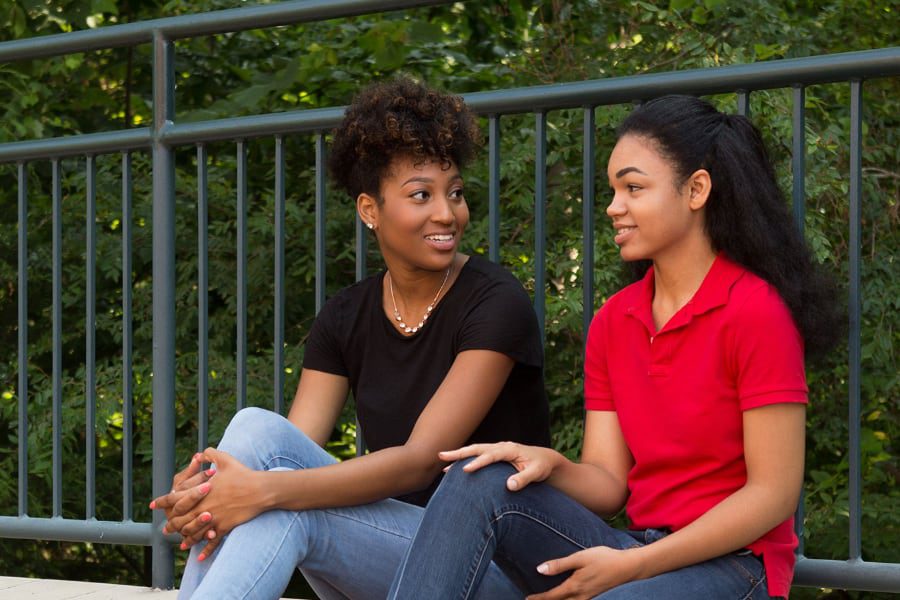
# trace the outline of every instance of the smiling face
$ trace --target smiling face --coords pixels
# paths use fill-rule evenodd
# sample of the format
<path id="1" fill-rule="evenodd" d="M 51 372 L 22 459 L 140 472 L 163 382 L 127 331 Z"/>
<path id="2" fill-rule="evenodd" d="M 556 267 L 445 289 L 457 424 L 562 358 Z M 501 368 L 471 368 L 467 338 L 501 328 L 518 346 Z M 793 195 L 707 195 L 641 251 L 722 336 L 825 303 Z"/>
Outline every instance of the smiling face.
<path id="1" fill-rule="evenodd" d="M 374 225 L 382 254 L 391 270 L 402 268 L 411 270 L 445 271 L 450 265 L 457 251 L 461 237 L 469 219 L 469 213 L 463 191 L 463 181 L 458 168 L 435 161 L 417 164 L 410 157 L 398 157 L 393 160 L 381 181 L 381 203 L 365 194 L 360 195 L 358 206 L 362 220 Z"/>
<path id="2" fill-rule="evenodd" d="M 689 176 L 686 181 L 681 182 L 671 163 L 658 150 L 656 143 L 650 138 L 628 134 L 619 140 L 610 156 L 607 173 L 613 197 L 606 211 L 615 229 L 615 243 L 619 246 L 622 258 L 627 261 L 648 259 L 658 261 L 700 245 L 709 243 L 703 228 L 703 209 L 710 190 L 709 173 L 701 169 Z"/>

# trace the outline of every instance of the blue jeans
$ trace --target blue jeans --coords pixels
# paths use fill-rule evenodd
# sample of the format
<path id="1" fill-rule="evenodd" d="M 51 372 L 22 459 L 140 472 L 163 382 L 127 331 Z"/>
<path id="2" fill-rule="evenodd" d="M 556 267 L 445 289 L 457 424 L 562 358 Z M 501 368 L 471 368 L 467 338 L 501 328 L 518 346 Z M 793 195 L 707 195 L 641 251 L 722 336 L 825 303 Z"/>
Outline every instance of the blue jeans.
<path id="1" fill-rule="evenodd" d="M 668 534 L 661 530 L 623 531 L 608 526 L 605 521 L 560 491 L 546 484 L 533 484 L 518 492 L 507 491 L 506 480 L 515 470 L 506 463 L 495 464 L 470 474 L 463 472 L 458 462 L 450 470 L 429 503 L 424 517 L 392 585 L 389 599 L 469 599 L 480 589 L 491 559 L 527 593 L 542 592 L 561 584 L 571 573 L 544 577 L 535 568 L 547 560 L 564 557 L 586 548 L 601 545 L 624 550 L 654 542 Z M 768 598 L 765 571 L 760 560 L 747 553 L 735 553 L 643 580 L 626 583 L 595 597 L 607 600 L 682 598 L 753 599 Z M 495 598 L 522 598 L 523 592 Z"/>
<path id="2" fill-rule="evenodd" d="M 302 511 L 274 510 L 263 513 L 233 530 L 211 556 L 202 562 L 196 561 L 201 545 L 192 548 L 180 588 L 179 599 L 277 599 L 283 593 L 295 568 L 299 568 L 321 599 L 383 599 L 424 512 L 422 508 L 391 499 L 360 506 Z M 237 413 L 230 423 L 218 447 L 254 470 L 289 470 L 324 466 L 337 461 L 290 422 L 276 413 L 256 408 L 247 408 Z M 496 566 L 489 570 L 484 598 L 501 597 L 514 587 Z"/>

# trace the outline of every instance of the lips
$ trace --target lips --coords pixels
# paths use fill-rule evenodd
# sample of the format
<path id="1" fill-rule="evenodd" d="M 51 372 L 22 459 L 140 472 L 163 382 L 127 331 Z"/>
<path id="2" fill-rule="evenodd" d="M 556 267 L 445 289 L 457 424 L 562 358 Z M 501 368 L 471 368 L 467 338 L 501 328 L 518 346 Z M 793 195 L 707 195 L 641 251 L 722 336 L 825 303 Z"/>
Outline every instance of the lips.
<path id="1" fill-rule="evenodd" d="M 436 250 L 442 252 L 455 250 L 456 244 L 456 238 L 455 233 L 432 233 L 424 236 L 427 245 Z"/>
<path id="2" fill-rule="evenodd" d="M 621 245 L 637 227 L 633 226 L 619 226 L 615 226 L 616 232 L 614 240 L 615 244 Z"/>

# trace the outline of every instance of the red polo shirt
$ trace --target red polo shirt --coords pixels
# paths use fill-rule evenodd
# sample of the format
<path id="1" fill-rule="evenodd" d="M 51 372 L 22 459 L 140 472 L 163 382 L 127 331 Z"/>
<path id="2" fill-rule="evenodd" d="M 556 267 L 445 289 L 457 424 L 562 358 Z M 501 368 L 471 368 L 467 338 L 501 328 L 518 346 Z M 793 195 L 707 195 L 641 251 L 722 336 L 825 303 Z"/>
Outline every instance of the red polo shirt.
<path id="1" fill-rule="evenodd" d="M 783 402 L 807 403 L 802 340 L 789 311 L 774 287 L 721 255 L 715 261 L 696 294 L 657 332 L 650 311 L 655 286 L 652 267 L 643 280 L 627 287 L 608 300 L 594 318 L 588 334 L 585 367 L 585 398 L 587 410 L 615 410 L 635 463 L 628 476 L 630 494 L 625 508 L 633 529 L 666 528 L 675 531 L 692 522 L 747 483 L 743 447 L 742 410 Z M 748 547 L 764 559 L 770 595 L 787 597 L 793 573 L 796 538 L 791 517 Z"/>

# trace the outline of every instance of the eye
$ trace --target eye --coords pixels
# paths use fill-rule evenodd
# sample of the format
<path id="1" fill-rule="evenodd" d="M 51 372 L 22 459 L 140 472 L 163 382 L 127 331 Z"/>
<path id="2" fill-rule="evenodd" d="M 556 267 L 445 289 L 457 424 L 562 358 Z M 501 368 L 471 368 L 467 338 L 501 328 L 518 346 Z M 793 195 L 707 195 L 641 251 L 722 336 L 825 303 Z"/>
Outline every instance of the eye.
<path id="1" fill-rule="evenodd" d="M 428 200 L 431 196 L 430 192 L 426 190 L 418 190 L 409 195 L 410 197 L 418 201 L 423 202 Z"/>
<path id="2" fill-rule="evenodd" d="M 636 184 L 627 184 L 626 187 L 630 193 L 634 193 L 642 189 L 642 187 Z"/>
<path id="3" fill-rule="evenodd" d="M 464 192 L 463 188 L 457 188 L 450 191 L 449 198 L 457 200 L 464 200 Z"/>

